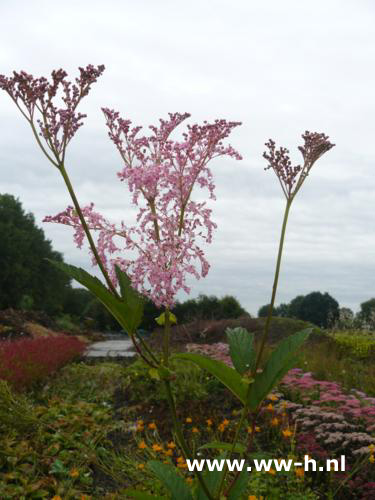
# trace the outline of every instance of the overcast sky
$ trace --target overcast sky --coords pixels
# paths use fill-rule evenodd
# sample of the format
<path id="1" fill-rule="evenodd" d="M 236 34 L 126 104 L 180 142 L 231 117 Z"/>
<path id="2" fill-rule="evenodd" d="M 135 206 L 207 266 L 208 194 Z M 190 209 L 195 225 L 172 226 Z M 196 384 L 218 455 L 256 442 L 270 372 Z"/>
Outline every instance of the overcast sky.
<path id="1" fill-rule="evenodd" d="M 256 313 L 261 305 L 269 302 L 280 229 L 285 201 L 274 172 L 264 170 L 264 142 L 270 137 L 290 149 L 294 161 L 300 162 L 297 146 L 301 143 L 300 134 L 307 130 L 327 133 L 336 146 L 316 164 L 294 203 L 289 222 L 277 302 L 288 302 L 297 295 L 317 290 L 330 293 L 340 304 L 357 310 L 360 302 L 375 296 L 374 276 L 375 264 L 375 29 L 375 3 L 370 0 L 261 1 L 241 0 L 170 0 L 76 1 L 0 1 L 0 74 L 22 69 L 37 76 L 50 74 L 51 70 L 63 67 L 74 78 L 78 66 L 105 64 L 106 70 L 80 108 L 88 114 L 85 124 L 74 138 L 68 151 L 67 167 L 82 205 L 93 201 L 100 212 L 116 221 L 123 219 L 131 225 L 129 196 L 125 185 L 117 180 L 116 173 L 121 167 L 120 158 L 108 137 L 100 106 L 115 108 L 136 124 L 147 125 L 156 123 L 170 112 L 191 112 L 191 123 L 220 118 L 244 122 L 232 135 L 229 142 L 243 155 L 243 161 L 228 160 L 212 161 L 211 166 L 217 186 L 217 200 L 212 206 L 218 227 L 212 244 L 205 249 L 212 268 L 204 280 L 191 282 L 193 298 L 199 294 L 234 295 L 249 312 Z M 35 144 L 27 124 L 6 94 L 2 92 L 0 99 L 0 192 L 18 196 L 26 210 L 34 213 L 37 223 L 69 263 L 91 269 L 87 252 L 74 248 L 69 227 L 42 223 L 44 215 L 58 213 L 70 203 L 59 173 L 45 159 Z"/>

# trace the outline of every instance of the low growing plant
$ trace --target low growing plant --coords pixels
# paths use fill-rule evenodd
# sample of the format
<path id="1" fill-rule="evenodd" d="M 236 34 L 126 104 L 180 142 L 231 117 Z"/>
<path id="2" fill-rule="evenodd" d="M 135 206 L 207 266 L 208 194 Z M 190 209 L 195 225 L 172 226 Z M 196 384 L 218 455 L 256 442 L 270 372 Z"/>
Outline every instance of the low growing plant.
<path id="1" fill-rule="evenodd" d="M 171 135 L 180 124 L 189 117 L 188 113 L 169 114 L 169 120 L 160 120 L 160 126 L 151 126 L 151 135 L 140 136 L 141 127 L 132 127 L 130 120 L 121 118 L 118 112 L 107 108 L 102 108 L 111 139 L 120 153 L 123 163 L 119 179 L 128 184 L 134 205 L 138 207 L 137 225 L 131 227 L 123 222 L 117 227 L 94 210 L 94 205 L 80 206 L 66 169 L 66 148 L 82 123 L 84 115 L 77 111 L 79 104 L 104 70 L 104 66 L 80 68 L 80 76 L 72 84 L 63 70 L 54 71 L 50 82 L 44 77 L 36 78 L 24 72 L 16 73 L 11 77 L 0 76 L 0 87 L 7 92 L 31 127 L 34 136 L 43 153 L 61 175 L 74 204 L 58 215 L 46 217 L 45 221 L 61 223 L 73 227 L 75 242 L 80 248 L 87 237 L 94 265 L 99 266 L 105 280 L 104 284 L 84 270 L 57 262 L 52 263 L 86 287 L 100 300 L 129 335 L 139 355 L 149 367 L 149 376 L 163 384 L 171 412 L 175 435 L 184 459 L 194 459 L 196 451 L 185 438 L 182 425 L 178 418 L 172 386 L 178 375 L 170 361 L 170 326 L 177 321 L 172 311 L 178 290 L 189 292 L 186 282 L 187 276 L 204 277 L 210 268 L 198 241 L 210 243 L 216 225 L 211 219 L 211 211 L 203 201 L 193 201 L 192 194 L 195 187 L 206 188 L 211 199 L 215 199 L 213 178 L 207 163 L 220 156 L 242 159 L 239 153 L 224 141 L 239 123 L 219 120 L 201 125 L 188 125 L 179 141 L 171 139 Z M 277 176 L 286 200 L 270 306 L 259 348 L 255 350 L 253 334 L 241 328 L 228 330 L 228 340 L 234 368 L 196 353 L 176 354 L 172 359 L 196 364 L 214 376 L 231 391 L 243 406 L 240 419 L 234 431 L 232 442 L 206 444 L 231 459 L 234 453 L 249 457 L 253 451 L 253 438 L 262 402 L 295 362 L 299 349 L 309 335 L 310 329 L 301 331 L 283 340 L 265 361 L 264 356 L 276 295 L 287 223 L 291 205 L 315 162 L 333 146 L 324 134 L 306 132 L 303 136 L 304 144 L 299 148 L 303 157 L 303 165 L 292 165 L 286 148 L 276 149 L 274 141 L 269 140 L 264 156 Z M 234 500 L 242 497 L 248 478 L 246 474 L 229 475 L 227 470 L 205 473 L 196 472 L 197 484 L 187 485 L 174 467 L 152 459 L 147 466 L 162 482 L 172 498 L 181 500 L 230 498 Z M 166 309 L 157 319 L 158 324 L 164 327 L 162 355 L 154 352 L 143 338 L 136 333 L 141 322 L 145 296 Z M 245 424 L 252 430 L 245 445 L 238 446 Z M 127 492 L 129 496 L 146 499 L 144 492 Z M 91 235 L 98 231 L 97 244 Z M 127 256 L 117 255 L 124 250 L 128 252 Z"/>
<path id="2" fill-rule="evenodd" d="M 42 380 L 69 362 L 78 357 L 82 354 L 86 347 L 85 343 L 77 338 L 63 335 L 59 335 L 54 337 L 43 337 L 32 339 L 22 339 L 14 342 L 10 341 L 0 343 L 0 379 L 7 381 L 18 389 L 20 389 Z"/>

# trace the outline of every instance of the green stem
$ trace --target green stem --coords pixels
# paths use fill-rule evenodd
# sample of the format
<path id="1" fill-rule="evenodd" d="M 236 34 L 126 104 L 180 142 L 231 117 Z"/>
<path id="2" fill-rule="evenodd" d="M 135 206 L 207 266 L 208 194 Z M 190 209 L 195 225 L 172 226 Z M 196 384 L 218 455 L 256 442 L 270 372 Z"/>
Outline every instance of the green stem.
<path id="1" fill-rule="evenodd" d="M 254 439 L 255 427 L 257 415 L 258 414 L 254 413 L 252 418 L 251 427 L 251 432 L 248 444 L 246 449 L 245 456 L 250 452 L 253 444 Z M 240 475 L 240 471 L 237 471 L 235 476 L 233 480 L 226 490 L 224 494 L 224 497 L 228 497 L 230 492 L 238 479 Z"/>
<path id="2" fill-rule="evenodd" d="M 141 335 L 136 332 L 135 331 L 135 336 L 139 341 L 144 349 L 149 355 L 153 361 L 158 367 L 160 363 L 159 361 L 153 353 L 151 349 L 145 340 L 142 339 Z"/>
<path id="3" fill-rule="evenodd" d="M 276 268 L 275 271 L 271 300 L 265 324 L 264 332 L 261 340 L 261 344 L 258 352 L 254 370 L 254 374 L 256 373 L 261 361 L 265 346 L 268 338 L 273 309 L 275 301 L 280 271 L 282 254 L 287 224 L 290 207 L 291 207 L 292 199 L 288 197 L 286 204 L 283 221 L 279 245 Z"/>
<path id="4" fill-rule="evenodd" d="M 168 401 L 171 411 L 174 429 L 179 444 L 183 452 L 185 459 L 193 460 L 194 458 L 190 449 L 184 438 L 180 423 L 177 416 L 176 408 L 169 380 L 164 380 L 165 387 Z M 201 473 L 199 471 L 195 471 L 195 475 L 196 475 L 201 486 L 204 492 L 209 500 L 215 500 L 211 494 L 203 478 Z"/>
<path id="5" fill-rule="evenodd" d="M 120 298 L 117 291 L 112 282 L 105 268 L 99 255 L 94 242 L 87 224 L 84 217 L 68 175 L 65 169 L 64 165 L 60 165 L 59 169 L 63 178 L 72 200 L 77 213 L 90 245 L 91 251 L 92 251 L 100 269 L 110 289 L 116 298 Z"/>
<path id="6" fill-rule="evenodd" d="M 170 325 L 171 327 L 170 318 L 170 312 L 168 307 L 166 307 L 165 310 L 165 322 L 164 327 L 163 348 L 163 357 L 164 363 L 167 367 L 169 364 L 169 352 L 170 330 Z"/>
<path id="7" fill-rule="evenodd" d="M 231 461 L 236 445 L 246 417 L 248 412 L 249 404 L 248 399 L 249 401 L 250 385 L 249 385 L 246 397 L 246 401 L 242 411 L 241 417 L 237 427 L 232 445 L 229 455 L 228 460 Z M 222 476 L 218 491 L 218 498 L 220 498 L 220 495 L 223 488 L 228 470 L 227 462 L 226 460 L 224 467 L 223 475 Z M 232 483 L 231 487 L 234 485 Z"/>

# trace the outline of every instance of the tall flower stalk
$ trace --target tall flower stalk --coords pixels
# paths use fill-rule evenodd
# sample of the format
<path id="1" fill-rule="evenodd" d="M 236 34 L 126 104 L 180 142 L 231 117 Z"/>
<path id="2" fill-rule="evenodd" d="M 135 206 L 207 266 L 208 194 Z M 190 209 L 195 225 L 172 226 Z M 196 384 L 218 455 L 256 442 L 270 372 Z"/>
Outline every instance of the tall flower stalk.
<path id="1" fill-rule="evenodd" d="M 286 199 L 275 270 L 270 303 L 259 348 L 256 354 L 254 363 L 250 373 L 251 378 L 255 380 L 262 361 L 264 350 L 268 339 L 279 279 L 284 244 L 289 213 L 293 201 L 315 162 L 326 152 L 335 146 L 324 133 L 311 133 L 307 130 L 302 136 L 304 144 L 298 148 L 301 152 L 304 160 L 303 165 L 292 165 L 289 155 L 289 151 L 283 147 L 276 149 L 275 142 L 271 139 L 265 144 L 268 149 L 263 155 L 268 162 L 268 166 L 264 170 L 272 169 L 276 174 Z M 245 402 L 235 434 L 232 447 L 229 454 L 229 460 L 232 456 L 243 426 L 249 415 L 250 397 L 252 389 L 252 384 L 248 384 Z M 250 421 L 252 430 L 247 447 L 247 452 L 251 451 L 256 420 L 259 406 L 257 405 L 250 415 Z M 230 492 L 239 476 L 238 473 L 226 489 L 226 495 Z M 224 486 L 227 469 L 225 469 L 218 492 L 220 492 Z"/>
<path id="2" fill-rule="evenodd" d="M 311 169 L 317 160 L 334 146 L 329 140 L 329 137 L 322 133 L 313 133 L 306 131 L 302 136 L 304 144 L 298 148 L 302 154 L 304 162 L 302 166 L 298 165 L 293 166 L 289 156 L 289 150 L 283 147 L 276 149 L 275 142 L 271 139 L 265 144 L 269 151 L 264 152 L 263 157 L 268 161 L 268 165 L 265 170 L 271 169 L 275 172 L 280 184 L 286 200 L 275 271 L 270 304 L 266 320 L 263 334 L 254 369 L 254 374 L 259 367 L 268 337 L 276 295 L 279 278 L 284 243 L 289 213 L 292 203 L 296 195 L 309 174 Z"/>

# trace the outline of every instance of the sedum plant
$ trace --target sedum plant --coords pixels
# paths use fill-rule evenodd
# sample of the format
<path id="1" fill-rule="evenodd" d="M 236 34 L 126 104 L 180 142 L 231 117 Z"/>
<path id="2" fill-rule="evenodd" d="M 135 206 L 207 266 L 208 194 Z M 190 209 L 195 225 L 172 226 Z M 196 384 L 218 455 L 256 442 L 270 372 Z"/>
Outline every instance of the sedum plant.
<path id="1" fill-rule="evenodd" d="M 186 281 L 188 274 L 199 279 L 207 275 L 209 264 L 200 245 L 211 242 L 216 225 L 211 219 L 211 211 L 205 202 L 194 201 L 193 192 L 198 188 L 207 189 L 209 198 L 215 199 L 213 177 L 208 165 L 211 160 L 223 156 L 241 160 L 240 154 L 224 141 L 240 123 L 223 120 L 187 126 L 180 140 L 173 139 L 172 134 L 190 115 L 186 113 L 169 114 L 168 120 L 160 120 L 159 126 L 150 126 L 150 135 L 141 135 L 142 127 L 135 126 L 116 111 L 102 107 L 109 136 L 120 154 L 123 166 L 118 176 L 128 187 L 138 211 L 135 226 L 125 223 L 113 224 L 96 211 L 93 203 L 82 207 L 79 203 L 66 168 L 66 151 L 71 140 L 83 123 L 85 116 L 78 111 L 78 106 L 104 71 L 104 66 L 87 65 L 72 83 L 62 69 L 52 72 L 51 79 L 37 78 L 23 71 L 8 77 L 0 75 L 0 86 L 10 97 L 29 124 L 37 143 L 45 156 L 61 175 L 72 200 L 72 206 L 54 216 L 46 216 L 45 221 L 71 226 L 74 230 L 74 240 L 79 249 L 87 239 L 93 264 L 98 266 L 104 278 L 104 283 L 82 269 L 59 262 L 51 262 L 88 289 L 99 299 L 129 335 L 139 356 L 150 366 L 149 374 L 164 384 L 173 420 L 175 434 L 185 459 L 194 459 L 196 454 L 189 446 L 182 432 L 171 387 L 175 375 L 171 367 L 169 343 L 171 324 L 177 321 L 172 311 L 179 290 L 190 293 Z M 233 443 L 207 443 L 204 448 L 221 450 L 221 457 L 231 458 L 235 452 L 249 458 L 252 452 L 252 431 L 247 443 L 240 443 L 242 429 L 247 423 L 254 430 L 261 403 L 295 362 L 297 352 L 311 331 L 304 330 L 282 341 L 267 360 L 263 360 L 276 295 L 287 222 L 291 204 L 316 161 L 333 146 L 324 134 L 306 132 L 303 136 L 304 144 L 299 148 L 303 157 L 303 165 L 293 166 L 286 148 L 276 149 L 274 141 L 269 140 L 264 156 L 280 182 L 286 201 L 270 307 L 259 349 L 255 351 L 253 334 L 240 328 L 227 331 L 233 367 L 195 353 L 174 354 L 172 359 L 194 363 L 214 376 L 236 396 L 243 406 Z M 246 472 L 228 478 L 227 469 L 204 474 L 196 471 L 197 483 L 191 487 L 186 484 L 173 466 L 151 460 L 148 467 L 164 484 L 171 498 L 193 500 L 229 498 L 235 500 L 243 497 L 247 482 Z M 164 329 L 162 354 L 153 351 L 137 331 L 142 319 L 145 296 L 166 310 L 156 320 Z M 129 491 L 128 496 L 136 498 L 146 498 L 144 492 Z"/>

